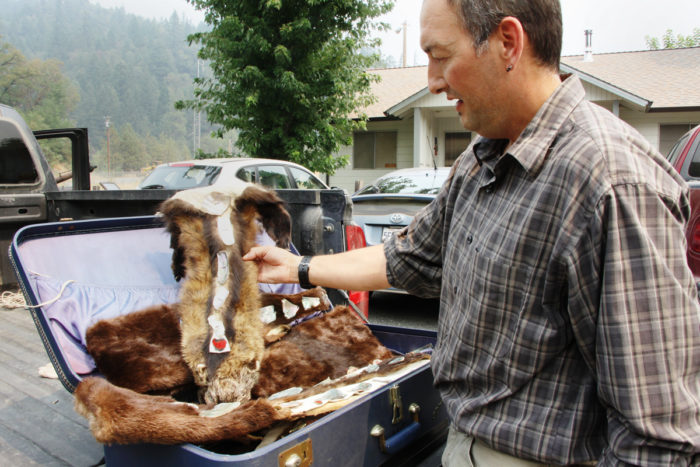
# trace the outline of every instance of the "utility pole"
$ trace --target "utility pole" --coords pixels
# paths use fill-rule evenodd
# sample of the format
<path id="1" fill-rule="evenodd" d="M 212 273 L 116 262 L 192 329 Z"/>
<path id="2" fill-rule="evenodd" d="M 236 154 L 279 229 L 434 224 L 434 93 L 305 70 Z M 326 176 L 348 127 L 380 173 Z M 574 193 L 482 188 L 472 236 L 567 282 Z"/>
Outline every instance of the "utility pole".
<path id="1" fill-rule="evenodd" d="M 197 151 L 201 146 L 201 111 L 195 107 L 193 117 L 193 151 L 194 157 L 196 157 Z M 197 62 L 197 78 L 200 78 L 200 60 L 198 57 Z"/>
<path id="2" fill-rule="evenodd" d="M 110 119 L 109 115 L 104 117 L 105 121 L 106 132 L 107 144 L 107 155 L 108 175 L 108 179 L 111 179 L 111 164 L 110 141 Z"/>

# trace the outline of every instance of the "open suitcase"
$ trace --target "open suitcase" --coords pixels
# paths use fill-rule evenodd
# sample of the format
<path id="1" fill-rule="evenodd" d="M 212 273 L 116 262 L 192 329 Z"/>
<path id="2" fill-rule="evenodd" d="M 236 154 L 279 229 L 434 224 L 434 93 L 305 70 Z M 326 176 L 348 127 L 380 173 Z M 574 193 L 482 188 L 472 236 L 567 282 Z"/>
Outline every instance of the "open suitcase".
<path id="1" fill-rule="evenodd" d="M 28 226 L 18 232 L 10 248 L 10 258 L 27 302 L 33 306 L 31 313 L 48 355 L 62 383 L 68 391 L 73 392 L 83 376 L 96 372 L 83 343 L 86 323 L 91 320 L 109 318 L 157 304 L 177 302 L 179 287 L 172 274 L 169 236 L 158 217 L 149 216 L 55 223 Z M 375 391 L 260 449 L 242 453 L 230 454 L 191 444 L 173 445 L 104 445 L 106 465 L 195 465 L 208 466 L 331 465 L 335 466 L 416 465 L 445 441 L 448 421 L 437 391 L 433 388 L 430 367 L 426 364 Z M 403 353 L 435 343 L 435 332 L 374 325 L 369 325 L 374 335 L 388 348 Z"/>

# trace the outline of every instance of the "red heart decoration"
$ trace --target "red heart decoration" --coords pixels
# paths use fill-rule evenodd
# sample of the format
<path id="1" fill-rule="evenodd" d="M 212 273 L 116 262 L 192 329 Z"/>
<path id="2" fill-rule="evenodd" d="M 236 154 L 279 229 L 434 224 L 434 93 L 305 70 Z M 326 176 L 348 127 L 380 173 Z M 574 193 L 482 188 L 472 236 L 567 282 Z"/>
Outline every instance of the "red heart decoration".
<path id="1" fill-rule="evenodd" d="M 219 339 L 213 338 L 212 341 L 213 346 L 218 350 L 223 350 L 226 346 L 227 343 L 226 339 Z"/>

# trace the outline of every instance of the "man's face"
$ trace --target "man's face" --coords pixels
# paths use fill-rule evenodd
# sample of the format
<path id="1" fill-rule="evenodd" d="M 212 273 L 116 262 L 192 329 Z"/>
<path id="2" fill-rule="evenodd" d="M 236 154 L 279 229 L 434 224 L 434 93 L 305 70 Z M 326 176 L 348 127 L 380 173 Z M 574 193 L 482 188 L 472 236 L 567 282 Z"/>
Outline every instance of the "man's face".
<path id="1" fill-rule="evenodd" d="M 470 36 L 463 28 L 456 8 L 448 4 L 446 0 L 424 0 L 421 16 L 421 46 L 428 56 L 428 87 L 431 92 L 437 94 L 444 92 L 449 100 L 457 100 L 456 108 L 463 126 L 484 136 L 502 137 L 494 132 L 494 127 L 502 116 L 499 111 L 498 78 L 502 70 L 493 50 L 498 48 L 491 45 L 478 56 Z"/>

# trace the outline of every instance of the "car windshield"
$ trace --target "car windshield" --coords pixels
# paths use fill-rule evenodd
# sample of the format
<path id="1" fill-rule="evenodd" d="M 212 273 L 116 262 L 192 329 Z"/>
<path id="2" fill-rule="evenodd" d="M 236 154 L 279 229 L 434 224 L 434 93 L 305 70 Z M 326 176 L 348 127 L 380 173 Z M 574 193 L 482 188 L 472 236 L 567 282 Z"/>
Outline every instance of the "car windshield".
<path id="1" fill-rule="evenodd" d="M 409 173 L 399 173 L 389 174 L 380 178 L 373 183 L 365 187 L 356 193 L 356 195 L 371 194 L 425 194 L 432 195 L 437 194 L 449 174 L 449 170 L 436 169 L 419 172 Z"/>
<path id="2" fill-rule="evenodd" d="M 221 171 L 221 167 L 215 166 L 181 165 L 172 165 L 168 166 L 161 166 L 154 169 L 139 185 L 139 189 L 169 189 L 178 190 L 206 186 L 210 185 L 214 182 Z"/>

